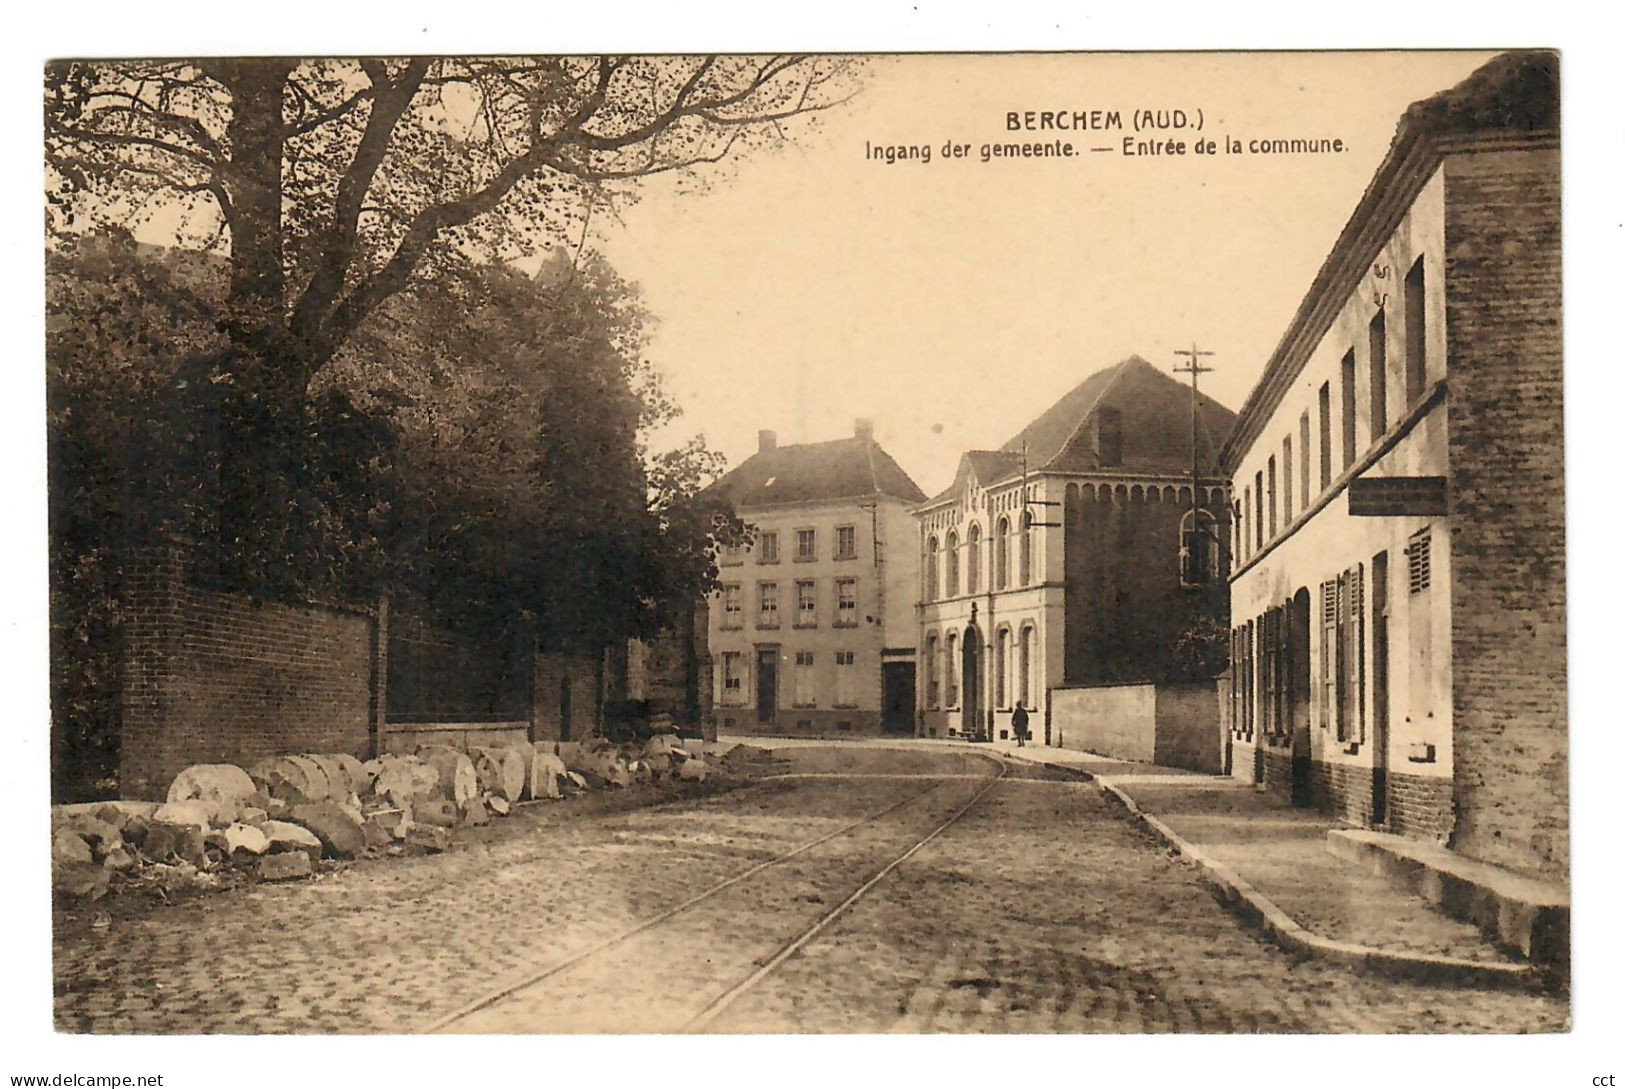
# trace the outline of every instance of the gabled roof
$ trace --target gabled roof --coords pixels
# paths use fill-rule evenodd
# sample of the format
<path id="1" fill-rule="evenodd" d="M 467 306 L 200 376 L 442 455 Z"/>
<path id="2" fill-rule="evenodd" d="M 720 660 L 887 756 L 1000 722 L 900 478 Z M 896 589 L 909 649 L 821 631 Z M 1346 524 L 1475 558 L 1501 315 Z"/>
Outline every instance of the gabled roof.
<path id="1" fill-rule="evenodd" d="M 984 484 L 1004 478 L 1020 470 L 1021 464 L 1021 457 L 1019 452 L 980 450 L 970 450 L 963 455 L 965 461 L 978 480 Z"/>
<path id="2" fill-rule="evenodd" d="M 707 490 L 724 496 L 737 508 L 880 496 L 894 497 L 911 503 L 921 501 L 925 497 L 912 478 L 877 444 L 860 436 L 831 441 L 781 446 L 756 453 L 710 486 Z"/>
<path id="3" fill-rule="evenodd" d="M 984 487 L 1020 474 L 1025 444 L 1027 471 L 1137 473 L 1163 475 L 1190 472 L 1190 387 L 1136 355 L 1089 376 L 996 451 L 969 451 L 963 456 L 953 485 L 932 499 L 932 503 L 961 492 L 970 473 Z M 1202 474 L 1214 474 L 1217 453 L 1235 420 L 1235 413 L 1203 393 L 1198 400 L 1198 438 Z M 1122 459 L 1113 465 L 1102 465 L 1095 444 L 1094 420 L 1103 408 L 1117 411 L 1122 426 Z"/>
<path id="4" fill-rule="evenodd" d="M 1139 356 L 1132 356 L 1123 362 L 1096 372 L 1085 379 L 1003 445 L 1002 449 L 1019 457 L 1025 443 L 1029 470 L 1048 464 L 1062 451 L 1094 409 L 1104 391 L 1116 378 L 1123 367 L 1133 361 L 1149 367 Z"/>

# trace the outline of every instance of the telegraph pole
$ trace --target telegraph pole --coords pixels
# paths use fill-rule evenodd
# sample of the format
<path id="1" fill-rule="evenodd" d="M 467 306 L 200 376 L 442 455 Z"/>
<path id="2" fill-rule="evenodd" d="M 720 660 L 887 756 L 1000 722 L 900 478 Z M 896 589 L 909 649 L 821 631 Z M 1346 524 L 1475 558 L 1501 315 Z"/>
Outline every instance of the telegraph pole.
<path id="1" fill-rule="evenodd" d="M 1188 364 L 1175 368 L 1174 373 L 1190 375 L 1191 400 L 1191 470 L 1192 492 L 1190 519 L 1191 523 L 1191 546 L 1193 550 L 1203 531 L 1200 521 L 1199 408 L 1198 378 L 1201 374 L 1213 372 L 1214 368 L 1202 364 L 1201 359 L 1213 356 L 1213 352 L 1199 350 L 1194 342 L 1190 350 L 1176 350 L 1173 354 L 1188 357 Z M 1193 553 L 1190 559 L 1192 567 L 1191 575 L 1196 576 L 1198 566 L 1205 569 L 1205 555 L 1201 558 L 1203 562 L 1198 565 L 1198 558 Z"/>

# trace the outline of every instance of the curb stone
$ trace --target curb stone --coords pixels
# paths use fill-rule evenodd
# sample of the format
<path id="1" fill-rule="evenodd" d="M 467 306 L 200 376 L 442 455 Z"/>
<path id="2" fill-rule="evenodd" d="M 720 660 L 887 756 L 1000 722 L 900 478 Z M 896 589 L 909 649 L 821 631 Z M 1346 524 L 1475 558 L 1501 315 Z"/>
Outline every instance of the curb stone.
<path id="1" fill-rule="evenodd" d="M 1096 783 L 1178 853 L 1196 864 L 1222 901 L 1263 930 L 1276 944 L 1289 951 L 1367 969 L 1388 976 L 1475 985 L 1527 987 L 1540 981 L 1542 976 L 1531 964 L 1508 961 L 1481 961 L 1437 955 L 1402 952 L 1322 937 L 1305 928 L 1228 866 L 1212 858 L 1178 834 L 1162 820 L 1142 809 L 1132 796 L 1110 780 L 1075 767 L 1013 753 L 1003 754 L 1015 759 L 1079 775 L 1083 781 Z"/>

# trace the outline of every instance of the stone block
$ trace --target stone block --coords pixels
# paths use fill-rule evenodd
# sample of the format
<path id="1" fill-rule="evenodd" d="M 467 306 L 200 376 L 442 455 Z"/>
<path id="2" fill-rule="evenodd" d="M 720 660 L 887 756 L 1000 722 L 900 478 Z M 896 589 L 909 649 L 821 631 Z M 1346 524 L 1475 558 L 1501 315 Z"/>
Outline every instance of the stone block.
<path id="1" fill-rule="evenodd" d="M 281 881 L 308 877 L 312 872 L 313 866 L 310 856 L 302 851 L 285 851 L 262 856 L 257 862 L 256 872 L 261 881 Z"/>

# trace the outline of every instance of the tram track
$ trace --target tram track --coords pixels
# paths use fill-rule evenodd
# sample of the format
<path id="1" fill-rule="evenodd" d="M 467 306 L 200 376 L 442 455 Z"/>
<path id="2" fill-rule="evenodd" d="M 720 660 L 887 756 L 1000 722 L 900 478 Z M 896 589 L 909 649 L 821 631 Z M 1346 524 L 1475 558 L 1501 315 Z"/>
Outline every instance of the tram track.
<path id="1" fill-rule="evenodd" d="M 678 903 L 545 966 L 510 979 L 421 1029 L 424 1033 L 482 1031 L 468 1026 L 480 1019 L 487 1021 L 506 1004 L 600 958 L 607 964 L 638 939 L 658 933 L 662 927 L 675 926 L 701 905 L 831 843 L 857 836 L 886 817 L 953 784 L 971 780 L 982 783 L 970 798 L 922 835 L 910 838 L 905 848 L 874 869 L 833 908 L 824 912 L 786 941 L 780 942 L 771 954 L 754 962 L 754 968 L 708 1000 L 698 1011 L 670 1026 L 677 1031 L 704 1031 L 737 1000 L 769 976 L 850 909 L 896 869 L 976 806 L 1009 771 L 1008 763 L 994 754 L 965 754 L 966 759 L 989 762 L 997 768 L 992 775 L 879 776 L 859 775 L 853 778 L 886 778 L 930 780 L 930 785 L 859 818 L 754 865 Z M 546 1031 L 546 1027 L 534 1024 L 513 1031 Z M 786 775 L 764 778 L 763 783 L 783 782 Z"/>

